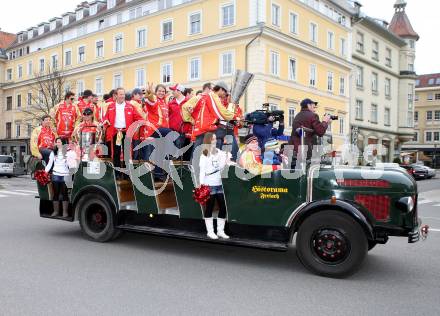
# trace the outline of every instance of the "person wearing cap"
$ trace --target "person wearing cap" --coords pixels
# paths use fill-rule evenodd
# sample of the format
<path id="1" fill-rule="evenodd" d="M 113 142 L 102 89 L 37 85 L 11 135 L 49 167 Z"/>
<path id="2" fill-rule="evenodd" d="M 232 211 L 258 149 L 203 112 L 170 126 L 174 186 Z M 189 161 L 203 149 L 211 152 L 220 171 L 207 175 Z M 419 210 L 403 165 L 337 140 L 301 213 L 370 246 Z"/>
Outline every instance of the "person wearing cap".
<path id="1" fill-rule="evenodd" d="M 192 128 L 191 123 L 185 122 L 183 121 L 182 110 L 183 105 L 192 97 L 188 96 L 185 96 L 184 93 L 186 89 L 182 84 L 176 84 L 170 87 L 174 98 L 173 98 L 168 105 L 169 107 L 169 125 L 171 130 L 176 131 L 181 136 L 175 141 L 177 148 L 182 148 L 190 143 Z"/>
<path id="2" fill-rule="evenodd" d="M 134 88 L 131 94 L 131 98 L 130 102 L 133 106 L 143 117 L 146 121 L 146 114 L 142 105 L 144 93 L 142 89 L 138 88 Z M 145 126 L 141 126 L 138 130 L 136 130 L 132 136 L 133 148 L 134 149 L 144 140 L 145 130 Z M 145 147 L 141 148 L 141 149 L 133 151 L 133 159 L 138 160 L 142 158 L 143 152 Z"/>
<path id="3" fill-rule="evenodd" d="M 328 127 L 332 120 L 330 115 L 326 114 L 323 119 L 323 122 L 320 122 L 318 115 L 316 113 L 318 103 L 308 98 L 301 101 L 301 110 L 295 117 L 293 121 L 292 132 L 289 144 L 294 146 L 295 158 L 298 153 L 299 147 L 301 144 L 301 137 L 304 136 L 300 134 L 298 130 L 303 127 L 313 130 L 313 133 L 310 132 L 305 134 L 304 141 L 304 145 L 307 146 L 307 155 L 306 159 L 310 160 L 312 156 L 312 151 L 314 143 L 316 136 L 320 137 L 324 136 Z"/>
<path id="4" fill-rule="evenodd" d="M 102 135 L 102 131 L 100 127 L 96 122 L 94 117 L 94 113 L 91 108 L 87 108 L 83 111 L 82 116 L 81 123 L 78 124 L 72 134 L 72 142 L 78 144 L 81 142 L 81 138 L 83 133 L 90 133 L 95 135 L 95 143 L 100 142 L 100 138 Z M 95 153 L 93 152 L 88 153 L 90 158 L 93 159 Z M 85 148 L 81 149 L 85 151 Z"/>
<path id="5" fill-rule="evenodd" d="M 195 141 L 194 148 L 203 143 L 204 134 L 208 132 L 215 132 L 217 129 L 220 121 L 231 121 L 234 117 L 234 113 L 228 110 L 222 103 L 221 99 L 225 97 L 229 90 L 228 86 L 225 82 L 221 81 L 216 84 L 211 92 L 202 95 L 195 106 L 197 109 L 197 116 L 195 117 L 193 130 L 192 132 L 192 136 Z M 194 110 L 192 114 L 194 118 Z"/>
<path id="6" fill-rule="evenodd" d="M 51 116 L 55 122 L 56 131 L 57 135 L 62 139 L 63 144 L 68 144 L 71 137 L 75 127 L 79 120 L 81 116 L 76 105 L 73 103 L 75 99 L 75 94 L 69 91 L 65 95 L 64 101 L 56 105 L 51 111 Z"/>
<path id="7" fill-rule="evenodd" d="M 280 150 L 280 145 L 278 142 L 275 138 L 269 138 L 266 142 L 264 146 L 265 146 L 265 148 L 263 156 L 263 165 L 280 165 L 282 164 L 282 160 L 279 154 Z"/>
<path id="8" fill-rule="evenodd" d="M 90 90 L 85 90 L 83 93 L 81 99 L 80 97 L 77 106 L 80 114 L 82 114 L 86 108 L 90 108 L 93 110 L 94 108 L 92 100 L 93 100 L 93 92 Z"/>
<path id="9" fill-rule="evenodd" d="M 272 164 L 268 165 L 264 165 L 261 156 L 261 150 L 258 144 L 258 138 L 252 134 L 248 134 L 245 139 L 245 148 L 242 152 L 239 159 L 239 166 L 247 170 L 251 173 L 255 175 L 259 175 L 265 173 L 269 173 L 273 171 L 281 169 L 281 165 L 274 165 Z"/>
<path id="10" fill-rule="evenodd" d="M 274 122 L 275 118 L 273 116 L 269 116 L 267 120 L 268 120 L 268 123 L 264 124 L 254 124 L 253 127 L 252 131 L 254 135 L 258 138 L 259 145 L 262 150 L 263 153 L 265 149 L 265 144 L 269 138 L 276 138 L 283 135 L 284 131 L 284 117 L 281 117 L 279 124 L 277 128 L 274 128 Z"/>

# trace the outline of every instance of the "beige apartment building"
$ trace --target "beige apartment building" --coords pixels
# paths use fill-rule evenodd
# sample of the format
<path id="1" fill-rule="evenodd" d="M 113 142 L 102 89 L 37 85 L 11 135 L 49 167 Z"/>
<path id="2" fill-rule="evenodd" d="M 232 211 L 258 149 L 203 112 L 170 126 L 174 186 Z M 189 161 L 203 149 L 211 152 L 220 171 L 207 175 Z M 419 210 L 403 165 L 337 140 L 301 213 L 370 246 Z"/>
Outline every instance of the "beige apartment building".
<path id="1" fill-rule="evenodd" d="M 415 131 L 413 140 L 405 145 L 403 149 L 409 153 L 416 153 L 412 155 L 414 160 L 424 160 L 437 168 L 440 164 L 440 82 L 440 74 L 427 74 L 418 76 L 416 81 L 415 108 Z"/>
<path id="2" fill-rule="evenodd" d="M 353 27 L 354 43 L 352 52 L 353 62 L 357 67 L 351 82 L 351 96 L 350 119 L 352 142 L 362 150 L 369 145 L 382 145 L 379 151 L 382 161 L 388 162 L 399 156 L 403 144 L 411 140 L 414 134 L 414 104 L 413 100 L 416 75 L 414 69 L 415 51 L 415 44 L 419 37 L 413 29 L 405 12 L 406 1 L 398 0 L 394 6 L 395 14 L 390 24 L 383 21 L 360 15 Z"/>
<path id="3" fill-rule="evenodd" d="M 45 73 L 49 67 L 60 71 L 67 79 L 66 90 L 71 89 L 78 94 L 88 87 L 100 95 L 119 85 L 129 89 L 146 86 L 147 81 L 169 85 L 177 82 L 198 89 L 206 82 L 224 80 L 230 84 L 236 69 L 244 69 L 256 75 L 241 104 L 247 113 L 260 108 L 263 103 L 270 103 L 272 108 L 285 110 L 286 135 L 302 99 L 308 97 L 320 102 L 319 115 L 327 112 L 339 115 L 341 119 L 332 126 L 334 144 L 342 144 L 347 137 L 349 126 L 349 78 L 352 71 L 351 56 L 352 18 L 357 8 L 343 0 L 99 0 L 79 4 L 75 10 L 53 18 L 36 26 L 24 25 L 14 44 L 5 50 L 6 58 L 0 59 L 0 151 L 15 154 L 18 161 L 26 154 L 30 130 L 35 122 L 28 122 L 23 112 L 38 92 L 29 89 L 37 74 Z"/>

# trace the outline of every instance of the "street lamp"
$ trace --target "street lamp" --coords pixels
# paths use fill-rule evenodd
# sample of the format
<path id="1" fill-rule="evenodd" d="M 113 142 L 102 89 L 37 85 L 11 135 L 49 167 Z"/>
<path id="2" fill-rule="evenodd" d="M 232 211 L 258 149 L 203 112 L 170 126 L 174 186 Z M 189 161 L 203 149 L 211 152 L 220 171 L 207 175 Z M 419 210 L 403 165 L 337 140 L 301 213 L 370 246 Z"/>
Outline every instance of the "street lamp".
<path id="1" fill-rule="evenodd" d="M 434 142 L 434 146 L 433 159 L 433 168 L 436 169 L 436 158 L 437 146 L 437 142 Z"/>

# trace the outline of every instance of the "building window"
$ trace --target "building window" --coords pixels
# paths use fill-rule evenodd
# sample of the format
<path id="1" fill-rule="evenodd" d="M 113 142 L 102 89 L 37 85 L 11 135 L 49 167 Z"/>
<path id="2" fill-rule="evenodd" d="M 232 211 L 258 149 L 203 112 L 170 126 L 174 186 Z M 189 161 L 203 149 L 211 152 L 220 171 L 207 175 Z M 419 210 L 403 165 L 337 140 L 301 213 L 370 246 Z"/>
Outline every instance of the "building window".
<path id="1" fill-rule="evenodd" d="M 390 108 L 385 108 L 384 115 L 384 124 L 388 126 L 390 126 Z"/>
<path id="2" fill-rule="evenodd" d="M 289 63 L 288 67 L 289 73 L 289 80 L 295 81 L 296 79 L 296 70 L 297 66 L 296 65 L 296 60 L 293 58 L 289 58 Z"/>
<path id="3" fill-rule="evenodd" d="M 231 26 L 235 24 L 235 9 L 233 4 L 228 4 L 221 7 L 221 15 L 222 27 Z"/>
<path id="4" fill-rule="evenodd" d="M 91 16 L 96 14 L 97 12 L 97 8 L 98 4 L 94 4 L 90 6 L 90 11 L 89 11 Z"/>
<path id="5" fill-rule="evenodd" d="M 16 124 L 16 138 L 19 138 L 21 134 L 21 127 L 20 123 L 16 123 L 15 126 Z"/>
<path id="6" fill-rule="evenodd" d="M 372 84 L 371 82 L 372 92 L 374 93 L 378 93 L 378 74 L 373 72 L 372 75 Z"/>
<path id="7" fill-rule="evenodd" d="M 430 101 L 434 100 L 433 99 L 433 94 L 431 93 L 430 92 L 427 96 L 427 100 Z"/>
<path id="8" fill-rule="evenodd" d="M 18 96 L 17 94 L 17 108 L 21 108 L 22 104 L 22 98 L 20 93 Z"/>
<path id="9" fill-rule="evenodd" d="M 146 29 L 145 28 L 137 30 L 136 35 L 136 47 L 138 48 L 142 48 L 146 47 Z"/>
<path id="10" fill-rule="evenodd" d="M 363 67 L 358 66 L 357 73 L 356 84 L 358 88 L 362 88 L 364 84 Z"/>
<path id="11" fill-rule="evenodd" d="M 413 141 L 416 142 L 418 142 L 418 132 L 415 132 L 414 135 Z"/>
<path id="12" fill-rule="evenodd" d="M 431 78 L 430 80 L 429 78 L 428 84 L 430 85 L 434 85 L 435 80 L 433 79 L 435 78 Z"/>
<path id="13" fill-rule="evenodd" d="M 385 96 L 390 97 L 391 95 L 391 79 L 387 78 L 385 80 Z"/>
<path id="14" fill-rule="evenodd" d="M 288 127 L 291 128 L 293 127 L 293 123 L 295 115 L 295 107 L 289 107 L 288 112 L 288 121 L 289 119 L 288 124 L 289 124 Z"/>
<path id="15" fill-rule="evenodd" d="M 432 111 L 427 111 L 426 114 L 426 120 L 430 120 L 428 121 L 432 120 L 433 115 L 431 114 L 433 114 Z"/>
<path id="16" fill-rule="evenodd" d="M 85 88 L 84 85 L 84 81 L 82 80 L 78 80 L 77 83 L 77 95 L 79 95 L 83 93 Z"/>
<path id="17" fill-rule="evenodd" d="M 100 96 L 103 95 L 103 78 L 101 77 L 99 77 L 95 79 L 95 93 Z"/>
<path id="18" fill-rule="evenodd" d="M 334 33 L 330 31 L 328 31 L 327 36 L 327 45 L 328 49 L 333 50 L 335 45 L 334 42 Z"/>
<path id="19" fill-rule="evenodd" d="M 346 56 L 346 40 L 345 38 L 341 38 L 340 41 L 340 55 L 344 57 Z"/>
<path id="20" fill-rule="evenodd" d="M 292 11 L 289 16 L 290 16 L 290 32 L 294 34 L 298 34 L 298 15 L 296 13 L 292 13 Z"/>
<path id="21" fill-rule="evenodd" d="M 141 88 L 145 86 L 145 69 L 136 69 L 136 87 Z"/>
<path id="22" fill-rule="evenodd" d="M 32 132 L 32 124 L 27 124 L 27 136 L 31 136 Z"/>
<path id="23" fill-rule="evenodd" d="M 44 59 L 40 59 L 39 62 L 40 67 L 39 68 L 40 74 L 44 73 L 45 69 L 45 61 Z"/>
<path id="24" fill-rule="evenodd" d="M 280 54 L 277 52 L 275 52 L 271 51 L 270 56 L 271 74 L 275 76 L 279 76 L 280 66 L 279 62 Z"/>
<path id="25" fill-rule="evenodd" d="M 78 63 L 82 63 L 85 62 L 85 46 L 82 46 L 78 48 Z"/>
<path id="26" fill-rule="evenodd" d="M 345 120 L 343 116 L 340 116 L 339 119 L 339 133 L 340 135 L 344 135 L 345 133 Z"/>
<path id="27" fill-rule="evenodd" d="M 12 124 L 13 123 L 9 122 L 7 123 L 6 124 L 6 139 L 10 139 L 12 136 Z"/>
<path id="28" fill-rule="evenodd" d="M 361 100 L 356 100 L 356 110 L 355 117 L 356 119 L 361 120 L 363 119 L 363 101 Z"/>
<path id="29" fill-rule="evenodd" d="M 224 76 L 232 75 L 234 70 L 233 52 L 227 52 L 222 54 L 221 55 L 220 63 L 221 62 L 220 68 L 221 70 L 221 75 Z"/>
<path id="30" fill-rule="evenodd" d="M 409 112 L 408 110 L 407 117 L 407 127 L 413 127 L 414 125 L 413 116 L 413 112 L 411 109 Z"/>
<path id="31" fill-rule="evenodd" d="M 30 61 L 28 63 L 27 73 L 28 71 L 28 76 L 32 76 L 33 74 L 33 63 L 34 62 Z"/>
<path id="32" fill-rule="evenodd" d="M 279 27 L 281 26 L 281 9 L 279 5 L 272 3 L 272 25 Z"/>
<path id="33" fill-rule="evenodd" d="M 172 79 L 172 64 L 170 63 L 165 63 L 167 64 L 163 64 L 161 68 L 161 78 L 162 83 L 171 83 Z"/>
<path id="34" fill-rule="evenodd" d="M 377 61 L 379 60 L 379 43 L 377 41 L 373 40 L 372 45 L 372 58 Z"/>
<path id="35" fill-rule="evenodd" d="M 58 67 L 58 55 L 53 55 L 51 58 L 52 70 L 56 70 Z"/>
<path id="36" fill-rule="evenodd" d="M 418 116 L 419 112 L 417 111 L 415 111 L 414 114 L 414 121 L 417 122 L 418 120 Z"/>
<path id="37" fill-rule="evenodd" d="M 435 96 L 435 100 L 440 100 L 440 94 L 436 93 Z M 417 96 L 417 95 L 416 94 L 416 96 Z"/>
<path id="38" fill-rule="evenodd" d="M 391 67 L 392 65 L 392 52 L 390 48 L 387 48 L 386 51 L 386 66 Z"/>
<path id="39" fill-rule="evenodd" d="M 200 58 L 192 58 L 191 60 L 190 58 L 189 69 L 189 80 L 193 81 L 198 80 L 200 80 L 200 76 L 201 62 Z"/>
<path id="40" fill-rule="evenodd" d="M 129 14 L 129 19 L 132 20 L 138 18 L 142 16 L 142 7 L 138 7 L 136 8 L 130 9 Z"/>
<path id="41" fill-rule="evenodd" d="M 328 72 L 327 79 L 327 90 L 330 92 L 334 91 L 333 90 L 333 76 L 334 76 L 332 72 Z"/>
<path id="42" fill-rule="evenodd" d="M 12 96 L 8 96 L 6 99 L 6 109 L 7 111 L 11 111 L 12 109 L 12 103 L 13 101 Z"/>
<path id="43" fill-rule="evenodd" d="M 419 95 L 417 94 L 415 94 L 415 98 L 414 99 L 415 101 L 419 101 Z"/>
<path id="44" fill-rule="evenodd" d="M 116 0 L 107 0 L 107 9 L 111 9 L 111 8 L 115 7 L 116 3 Z"/>
<path id="45" fill-rule="evenodd" d="M 440 120 L 440 111 L 439 110 L 435 110 L 437 111 L 434 111 L 434 120 L 438 120 L 436 121 Z"/>
<path id="46" fill-rule="evenodd" d="M 96 42 L 96 58 L 100 58 L 104 56 L 104 44 L 103 40 L 101 40 Z"/>
<path id="47" fill-rule="evenodd" d="M 316 85 L 316 80 L 317 76 L 316 71 L 316 65 L 312 65 L 314 64 L 310 65 L 309 74 L 309 85 L 313 87 L 317 86 Z"/>
<path id="48" fill-rule="evenodd" d="M 115 89 L 121 87 L 122 87 L 123 84 L 122 79 L 122 74 L 118 73 L 116 74 L 114 74 L 113 79 L 113 88 Z"/>
<path id="49" fill-rule="evenodd" d="M 432 140 L 432 132 L 425 132 L 425 142 L 431 142 Z"/>
<path id="50" fill-rule="evenodd" d="M 171 21 L 164 21 L 166 22 L 162 22 L 162 41 L 166 41 L 174 39 L 173 38 L 173 22 Z"/>
<path id="51" fill-rule="evenodd" d="M 189 19 L 189 23 L 190 35 L 198 34 L 201 33 L 201 12 L 198 12 L 190 14 Z"/>
<path id="52" fill-rule="evenodd" d="M 159 10 L 161 10 L 169 8 L 172 6 L 172 2 L 174 1 L 170 0 L 159 0 Z M 128 0 L 130 1 L 132 0 Z"/>
<path id="53" fill-rule="evenodd" d="M 20 65 L 17 67 L 18 79 L 22 79 L 23 75 L 23 69 L 22 65 Z"/>
<path id="54" fill-rule="evenodd" d="M 12 69 L 7 69 L 6 74 L 6 80 L 10 81 L 11 79 L 12 81 Z"/>
<path id="55" fill-rule="evenodd" d="M 30 106 L 32 105 L 32 94 L 30 91 L 27 95 L 27 105 Z"/>
<path id="56" fill-rule="evenodd" d="M 340 77 L 339 87 L 340 89 L 339 94 L 343 96 L 345 95 L 345 77 Z"/>
<path id="57" fill-rule="evenodd" d="M 371 104 L 371 123 L 377 123 L 378 121 L 378 106 L 375 104 Z"/>
<path id="58" fill-rule="evenodd" d="M 310 41 L 315 44 L 317 44 L 318 38 L 318 28 L 317 24 L 313 23 L 310 23 L 309 29 L 309 33 Z"/>
<path id="59" fill-rule="evenodd" d="M 65 66 L 70 66 L 72 63 L 72 53 L 69 49 L 69 51 L 66 51 L 65 54 Z"/>
<path id="60" fill-rule="evenodd" d="M 409 40 L 410 48 L 413 49 L 415 48 L 415 41 L 413 40 Z"/>
<path id="61" fill-rule="evenodd" d="M 115 41 L 114 52 L 117 53 L 121 53 L 123 49 L 123 35 L 121 34 L 119 34 L 115 36 Z"/>
<path id="62" fill-rule="evenodd" d="M 363 54 L 364 52 L 364 34 L 359 32 L 358 31 L 357 35 L 356 50 L 361 53 Z"/>
<path id="63" fill-rule="evenodd" d="M 440 139 L 440 132 L 433 132 L 434 140 L 434 141 L 438 142 Z"/>

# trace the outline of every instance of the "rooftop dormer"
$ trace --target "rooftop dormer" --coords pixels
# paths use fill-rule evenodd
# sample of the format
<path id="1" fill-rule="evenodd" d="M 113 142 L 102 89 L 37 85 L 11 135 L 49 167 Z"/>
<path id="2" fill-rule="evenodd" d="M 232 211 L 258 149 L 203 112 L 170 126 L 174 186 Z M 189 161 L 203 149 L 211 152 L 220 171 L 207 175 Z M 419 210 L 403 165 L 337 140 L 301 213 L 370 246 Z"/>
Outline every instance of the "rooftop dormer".
<path id="1" fill-rule="evenodd" d="M 50 26 L 48 22 L 43 22 L 38 25 L 38 35 L 41 35 L 48 31 Z"/>
<path id="2" fill-rule="evenodd" d="M 67 12 L 62 15 L 62 25 L 65 26 L 66 26 L 71 23 L 75 21 L 75 13 L 71 12 Z"/>
<path id="3" fill-rule="evenodd" d="M 58 17 L 55 17 L 49 20 L 50 26 L 50 31 L 52 31 L 60 27 L 62 23 L 62 19 Z"/>

